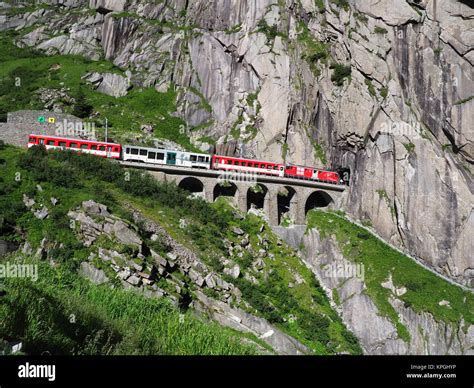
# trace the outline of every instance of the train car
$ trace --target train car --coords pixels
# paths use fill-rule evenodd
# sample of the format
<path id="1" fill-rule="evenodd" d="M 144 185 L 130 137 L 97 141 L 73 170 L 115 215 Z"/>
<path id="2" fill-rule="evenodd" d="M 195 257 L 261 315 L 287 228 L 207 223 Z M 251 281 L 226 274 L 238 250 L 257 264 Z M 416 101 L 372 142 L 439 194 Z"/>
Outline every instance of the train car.
<path id="1" fill-rule="evenodd" d="M 320 170 L 308 167 L 291 165 L 285 168 L 285 176 L 290 178 L 303 179 L 325 182 L 325 183 L 340 184 L 342 183 L 339 174 L 335 172 Z"/>
<path id="2" fill-rule="evenodd" d="M 91 141 L 80 139 L 58 137 L 46 135 L 38 135 L 30 134 L 28 142 L 28 148 L 29 148 L 35 145 L 43 145 L 47 150 L 51 149 L 68 150 L 76 151 L 77 152 L 91 154 L 102 157 L 116 159 L 120 159 L 121 155 L 121 145 L 113 143 L 95 141 Z"/>
<path id="3" fill-rule="evenodd" d="M 254 160 L 218 155 L 213 155 L 212 162 L 212 168 L 216 170 L 221 170 L 244 173 L 253 173 L 263 175 L 267 175 L 283 177 L 285 172 L 284 165 L 278 163 Z"/>
<path id="4" fill-rule="evenodd" d="M 314 175 L 318 172 L 312 168 L 300 166 L 292 165 L 290 166 L 286 166 L 285 169 L 285 176 L 292 178 L 305 179 L 314 179 Z"/>
<path id="5" fill-rule="evenodd" d="M 138 162 L 154 164 L 169 165 L 176 165 L 176 166 L 193 168 L 210 169 L 211 165 L 211 155 L 205 154 L 153 148 L 142 147 L 131 145 L 123 145 L 123 160 L 126 161 Z"/>
<path id="6" fill-rule="evenodd" d="M 338 173 L 329 171 L 318 170 L 316 176 L 316 180 L 328 183 L 337 184 L 341 184 L 343 183 Z"/>

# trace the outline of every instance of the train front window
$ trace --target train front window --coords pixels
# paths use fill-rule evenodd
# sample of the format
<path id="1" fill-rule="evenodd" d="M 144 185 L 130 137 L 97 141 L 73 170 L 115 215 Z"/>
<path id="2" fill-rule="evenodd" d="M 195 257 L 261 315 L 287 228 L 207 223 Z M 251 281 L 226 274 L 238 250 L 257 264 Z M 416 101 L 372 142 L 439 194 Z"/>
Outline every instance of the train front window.
<path id="1" fill-rule="evenodd" d="M 29 140 L 30 143 L 36 143 L 36 138 L 32 137 L 30 137 Z"/>

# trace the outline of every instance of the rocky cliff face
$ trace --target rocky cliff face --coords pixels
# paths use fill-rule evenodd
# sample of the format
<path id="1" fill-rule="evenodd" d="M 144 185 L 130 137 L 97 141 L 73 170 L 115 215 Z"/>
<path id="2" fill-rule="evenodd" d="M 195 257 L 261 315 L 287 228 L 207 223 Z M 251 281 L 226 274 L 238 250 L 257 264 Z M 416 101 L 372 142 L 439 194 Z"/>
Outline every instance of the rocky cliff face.
<path id="1" fill-rule="evenodd" d="M 179 92 L 178 114 L 195 130 L 188 132 L 194 142 L 203 137 L 214 138 L 219 152 L 232 151 L 240 155 L 329 167 L 350 167 L 352 175 L 351 185 L 344 209 L 355 218 L 370 221 L 377 232 L 387 241 L 418 257 L 436 270 L 463 284 L 471 285 L 474 277 L 473 231 L 474 95 L 474 10 L 464 2 L 453 0 L 442 1 L 288 0 L 276 3 L 269 0 L 211 0 L 203 1 L 167 0 L 159 3 L 143 1 L 71 0 L 66 2 L 47 1 L 51 4 L 61 3 L 62 11 L 47 7 L 0 17 L 0 29 L 28 28 L 17 44 L 37 47 L 49 53 L 71 53 L 97 59 L 102 55 L 124 69 L 135 87 L 154 86 L 162 92 L 174 84 Z"/>
<path id="2" fill-rule="evenodd" d="M 397 288 L 390 277 L 381 285 L 390 291 L 389 302 L 397 314 L 401 324 L 406 327 L 408 340 L 402 337 L 393 321 L 382 314 L 374 302 L 373 296 L 367 293 L 366 279 L 358 276 L 351 276 L 347 278 L 328 277 L 325 273 L 325 267 L 329 265 L 337 267 L 354 266 L 343 254 L 337 242 L 333 236 L 323 238 L 317 229 L 312 229 L 304 237 L 302 241 L 306 249 L 306 261 L 327 291 L 327 295 L 333 295 L 334 308 L 338 308 L 345 323 L 358 338 L 366 354 L 474 354 L 474 325 L 462 321 L 455 324 L 441 321 L 428 312 L 416 312 L 399 298 L 407 291 L 403 287 Z"/>

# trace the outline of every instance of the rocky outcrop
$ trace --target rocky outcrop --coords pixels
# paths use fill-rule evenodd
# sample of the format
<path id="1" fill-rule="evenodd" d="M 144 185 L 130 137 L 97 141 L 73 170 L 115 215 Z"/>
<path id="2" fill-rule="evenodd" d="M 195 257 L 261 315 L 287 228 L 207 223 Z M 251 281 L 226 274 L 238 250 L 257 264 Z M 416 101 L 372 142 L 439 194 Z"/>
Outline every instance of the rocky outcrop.
<path id="1" fill-rule="evenodd" d="M 99 73 L 89 73 L 82 77 L 82 78 L 91 83 L 97 91 L 115 97 L 121 97 L 125 96 L 130 88 L 131 88 L 130 79 L 122 76 L 118 74 L 108 73 L 101 74 Z"/>
<path id="2" fill-rule="evenodd" d="M 334 237 L 322 238 L 316 229 L 310 229 L 304 239 L 306 256 L 305 261 L 315 274 L 333 302 L 333 306 L 338 310 L 343 320 L 348 327 L 357 337 L 366 354 L 474 354 L 474 325 L 469 325 L 462 321 L 458 325 L 436 320 L 429 312 L 416 312 L 399 298 L 406 290 L 395 288 L 390 278 L 381 285 L 392 291 L 389 302 L 395 310 L 401 323 L 405 326 L 409 336 L 409 341 L 401 337 L 394 322 L 387 317 L 380 313 L 375 303 L 367 293 L 365 279 L 357 276 L 341 277 L 326 276 L 325 269 L 328 265 L 343 268 L 354 264 L 347 260 L 342 253 Z M 338 294 L 338 300 L 334 299 L 334 294 Z"/>
<path id="3" fill-rule="evenodd" d="M 242 332 L 254 334 L 267 343 L 279 354 L 292 355 L 298 355 L 311 353 L 309 349 L 291 337 L 277 329 L 264 319 L 253 316 L 238 308 L 232 308 L 227 304 L 211 299 L 198 290 L 197 295 L 197 300 L 193 303 L 197 310 L 210 315 L 212 319 L 224 326 L 229 327 Z"/>

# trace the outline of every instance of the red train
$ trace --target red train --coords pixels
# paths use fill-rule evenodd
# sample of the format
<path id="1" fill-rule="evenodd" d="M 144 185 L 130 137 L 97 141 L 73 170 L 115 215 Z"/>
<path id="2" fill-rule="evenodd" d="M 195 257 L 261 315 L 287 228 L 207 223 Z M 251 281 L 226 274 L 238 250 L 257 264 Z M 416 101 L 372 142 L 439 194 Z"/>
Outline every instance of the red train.
<path id="1" fill-rule="evenodd" d="M 249 159 L 218 155 L 214 155 L 143 147 L 104 142 L 92 141 L 41 135 L 30 135 L 28 146 L 43 145 L 48 149 L 67 149 L 83 153 L 87 153 L 106 158 L 119 159 L 125 161 L 177 166 L 177 167 L 209 169 L 243 173 L 252 173 L 262 175 L 300 179 L 336 184 L 347 184 L 347 181 L 343 180 L 338 172 L 322 170 L 316 168 Z"/>

